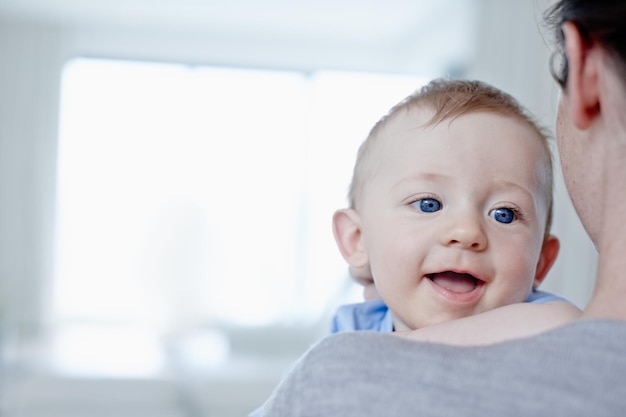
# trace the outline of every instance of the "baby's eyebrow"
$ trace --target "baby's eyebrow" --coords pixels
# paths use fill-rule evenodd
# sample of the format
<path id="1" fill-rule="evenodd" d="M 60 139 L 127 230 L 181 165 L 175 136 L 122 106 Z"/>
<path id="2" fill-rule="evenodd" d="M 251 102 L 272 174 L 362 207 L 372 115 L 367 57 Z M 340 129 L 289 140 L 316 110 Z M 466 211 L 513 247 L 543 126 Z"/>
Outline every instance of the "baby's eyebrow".
<path id="1" fill-rule="evenodd" d="M 401 179 L 392 185 L 392 190 L 419 181 L 424 181 L 441 184 L 451 183 L 455 181 L 455 176 L 438 173 L 423 172 L 418 174 L 405 177 Z M 522 193 L 533 201 L 535 198 L 535 193 L 530 189 L 514 181 L 503 179 L 494 179 L 493 184 L 492 191 L 499 192 L 505 192 L 515 190 Z"/>
<path id="2" fill-rule="evenodd" d="M 515 182 L 503 180 L 496 180 L 495 183 L 496 183 L 495 188 L 497 190 L 507 190 L 512 188 L 520 190 L 527 194 L 528 194 L 533 197 L 533 194 L 531 190 Z"/>
<path id="3" fill-rule="evenodd" d="M 392 188 L 400 187 L 406 184 L 409 184 L 418 181 L 426 181 L 436 183 L 445 183 L 454 181 L 454 176 L 437 173 L 419 173 L 419 174 L 408 176 L 401 179 L 392 185 Z"/>

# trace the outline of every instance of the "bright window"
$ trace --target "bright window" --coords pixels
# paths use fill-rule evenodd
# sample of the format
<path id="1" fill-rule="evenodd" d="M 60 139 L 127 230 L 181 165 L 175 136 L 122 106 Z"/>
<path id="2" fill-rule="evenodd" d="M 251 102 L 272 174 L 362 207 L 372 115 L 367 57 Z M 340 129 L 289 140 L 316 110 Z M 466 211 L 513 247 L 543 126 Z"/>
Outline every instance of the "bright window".
<path id="1" fill-rule="evenodd" d="M 78 59 L 68 63 L 63 77 L 59 158 L 57 248 L 52 316 L 56 323 L 86 322 L 119 323 L 147 326 L 161 333 L 206 322 L 223 322 L 254 325 L 291 321 L 316 320 L 346 298 L 347 269 L 332 238 L 331 217 L 334 210 L 346 206 L 346 192 L 358 146 L 376 120 L 398 101 L 424 82 L 416 77 L 329 72 L 303 73 L 85 59 Z"/>

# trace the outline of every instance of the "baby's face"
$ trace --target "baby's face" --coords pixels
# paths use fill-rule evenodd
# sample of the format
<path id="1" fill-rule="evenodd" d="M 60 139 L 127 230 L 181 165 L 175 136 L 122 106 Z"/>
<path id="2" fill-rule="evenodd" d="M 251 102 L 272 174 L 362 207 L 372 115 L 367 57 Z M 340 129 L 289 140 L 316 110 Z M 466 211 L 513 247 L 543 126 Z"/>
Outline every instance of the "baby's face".
<path id="1" fill-rule="evenodd" d="M 380 141 L 375 145 L 380 159 L 374 164 L 375 173 L 363 188 L 360 207 L 362 237 L 378 291 L 393 312 L 397 329 L 415 328 L 471 315 L 505 305 L 524 301 L 532 288 L 541 251 L 547 214 L 546 187 L 542 179 L 548 157 L 536 132 L 519 120 L 490 113 L 473 113 L 427 128 L 420 127 L 432 116 L 427 111 L 413 109 L 406 113 L 396 115 L 380 134 Z"/>

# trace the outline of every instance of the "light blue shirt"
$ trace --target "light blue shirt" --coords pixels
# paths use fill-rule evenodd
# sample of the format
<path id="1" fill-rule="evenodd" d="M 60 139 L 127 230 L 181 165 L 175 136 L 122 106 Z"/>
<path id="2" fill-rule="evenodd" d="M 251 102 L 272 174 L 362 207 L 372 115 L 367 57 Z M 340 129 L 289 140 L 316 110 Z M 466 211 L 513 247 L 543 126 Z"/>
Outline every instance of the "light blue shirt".
<path id="1" fill-rule="evenodd" d="M 373 300 L 354 304 L 350 304 L 339 307 L 332 320 L 331 325 L 331 333 L 337 333 L 349 331 L 361 331 L 390 332 L 394 331 L 392 315 L 386 304 L 381 300 Z M 557 301 L 570 302 L 565 299 L 550 293 L 538 290 L 533 290 L 528 297 L 525 302 L 541 304 L 553 301 Z"/>

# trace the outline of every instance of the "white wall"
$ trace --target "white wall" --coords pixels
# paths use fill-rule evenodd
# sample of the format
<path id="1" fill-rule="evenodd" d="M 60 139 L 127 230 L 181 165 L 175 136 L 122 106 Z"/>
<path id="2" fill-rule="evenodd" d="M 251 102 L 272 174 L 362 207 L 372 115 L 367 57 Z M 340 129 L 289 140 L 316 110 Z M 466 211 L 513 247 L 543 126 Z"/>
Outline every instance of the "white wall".
<path id="1" fill-rule="evenodd" d="M 52 237 L 54 221 L 55 166 L 60 73 L 63 60 L 61 52 L 59 31 L 43 25 L 29 25 L 0 21 L 0 142 L 0 310 L 4 326 L 12 327 L 18 323 L 24 324 L 22 331 L 27 331 L 39 321 L 43 308 L 41 295 L 50 276 L 52 257 Z"/>

